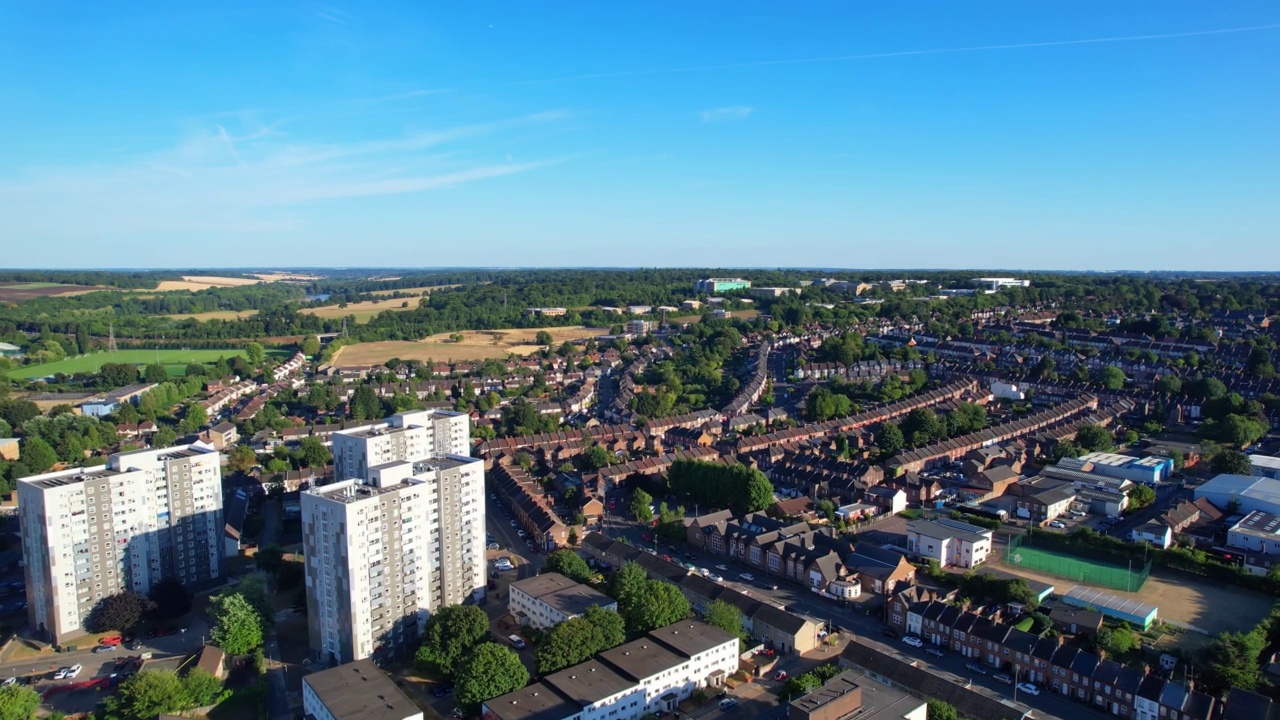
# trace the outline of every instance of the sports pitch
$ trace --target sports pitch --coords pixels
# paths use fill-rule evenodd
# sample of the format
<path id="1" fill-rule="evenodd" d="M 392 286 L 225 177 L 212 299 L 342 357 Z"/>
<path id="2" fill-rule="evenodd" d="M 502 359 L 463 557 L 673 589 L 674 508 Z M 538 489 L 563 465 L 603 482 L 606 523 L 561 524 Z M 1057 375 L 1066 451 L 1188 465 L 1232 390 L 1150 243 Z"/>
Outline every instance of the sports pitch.
<path id="1" fill-rule="evenodd" d="M 1136 592 L 1141 589 L 1149 574 L 1150 566 L 1137 563 L 1131 568 L 1060 553 L 1024 544 L 1020 546 L 1009 548 L 1002 560 L 1005 564 L 1023 567 L 1087 584 L 1131 592 Z"/>
<path id="2" fill-rule="evenodd" d="M 212 363 L 221 357 L 230 358 L 244 354 L 244 350 L 236 348 L 220 349 L 130 349 L 113 352 L 101 352 L 69 358 L 56 362 L 15 368 L 7 372 L 10 377 L 21 379 L 40 378 L 59 373 L 70 375 L 77 373 L 95 373 L 106 363 L 121 363 L 144 365 L 158 362 L 170 369 L 182 368 L 191 363 Z"/>

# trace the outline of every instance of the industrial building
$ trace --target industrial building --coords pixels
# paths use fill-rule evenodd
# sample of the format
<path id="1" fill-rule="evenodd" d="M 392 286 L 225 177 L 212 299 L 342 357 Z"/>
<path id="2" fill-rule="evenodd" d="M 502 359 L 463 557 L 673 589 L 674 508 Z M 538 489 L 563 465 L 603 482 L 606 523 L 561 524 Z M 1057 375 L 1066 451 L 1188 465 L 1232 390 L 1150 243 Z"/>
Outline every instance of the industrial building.
<path id="1" fill-rule="evenodd" d="M 1239 511 L 1244 513 L 1260 511 L 1275 515 L 1280 515 L 1280 480 L 1264 477 L 1222 474 L 1194 489 L 1195 499 L 1205 498 L 1216 507 L 1224 510 L 1231 506 L 1233 500 L 1239 502 Z"/>
<path id="2" fill-rule="evenodd" d="M 1063 602 L 1072 606 L 1095 610 L 1112 619 L 1126 622 L 1140 630 L 1146 630 L 1155 622 L 1158 611 L 1157 606 L 1123 598 L 1081 585 L 1076 585 L 1062 595 Z"/>

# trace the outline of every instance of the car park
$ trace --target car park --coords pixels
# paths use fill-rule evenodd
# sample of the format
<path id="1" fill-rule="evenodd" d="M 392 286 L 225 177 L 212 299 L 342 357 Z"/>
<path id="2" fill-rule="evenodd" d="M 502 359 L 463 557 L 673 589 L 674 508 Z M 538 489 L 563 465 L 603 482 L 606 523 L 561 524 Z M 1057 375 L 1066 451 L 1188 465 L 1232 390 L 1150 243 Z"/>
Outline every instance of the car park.
<path id="1" fill-rule="evenodd" d="M 1040 693 L 1040 689 L 1034 683 L 1024 682 L 1017 685 L 1018 690 L 1037 697 Z"/>
<path id="2" fill-rule="evenodd" d="M 914 636 L 907 636 L 902 638 L 903 643 L 912 647 L 919 648 L 923 647 L 923 641 L 921 638 Z"/>

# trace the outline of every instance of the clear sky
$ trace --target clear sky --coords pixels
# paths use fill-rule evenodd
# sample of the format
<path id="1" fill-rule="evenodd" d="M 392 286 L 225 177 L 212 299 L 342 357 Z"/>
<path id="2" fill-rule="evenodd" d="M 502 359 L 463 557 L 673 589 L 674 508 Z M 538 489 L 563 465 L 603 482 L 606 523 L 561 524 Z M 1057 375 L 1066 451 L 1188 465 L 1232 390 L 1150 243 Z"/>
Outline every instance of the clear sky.
<path id="1" fill-rule="evenodd" d="M 380 266 L 761 266 L 1280 270 L 1280 3 L 1265 1 L 854 1 L 442 2 L 64 2 L 0 3 L 0 265 L 9 267 Z"/>

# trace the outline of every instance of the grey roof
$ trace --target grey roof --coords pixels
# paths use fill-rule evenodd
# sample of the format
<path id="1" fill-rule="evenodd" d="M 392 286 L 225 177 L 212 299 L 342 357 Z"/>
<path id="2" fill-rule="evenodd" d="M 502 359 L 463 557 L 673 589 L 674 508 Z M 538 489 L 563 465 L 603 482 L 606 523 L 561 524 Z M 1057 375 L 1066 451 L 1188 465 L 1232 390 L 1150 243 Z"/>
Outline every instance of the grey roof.
<path id="1" fill-rule="evenodd" d="M 596 659 L 592 659 L 545 677 L 542 682 L 556 689 L 559 693 L 572 702 L 584 707 L 621 693 L 635 686 L 634 682 L 618 673 L 610 666 Z"/>
<path id="2" fill-rule="evenodd" d="M 931 520 L 917 520 L 906 523 L 908 530 L 931 538 L 940 539 L 954 538 L 973 543 L 992 539 L 993 531 L 973 525 L 948 519 L 935 521 Z"/>
<path id="3" fill-rule="evenodd" d="M 664 645 L 674 652 L 687 658 L 697 655 L 736 639 L 733 635 L 722 629 L 696 620 L 685 620 L 650 632 L 648 637 Z"/>
<path id="4" fill-rule="evenodd" d="M 874 718 L 883 712 L 885 718 L 903 718 L 926 702 L 853 671 L 847 670 L 829 680 L 826 684 L 791 702 L 789 706 L 803 713 L 811 714 L 861 688 L 861 708 L 855 711 L 858 718 Z"/>
<path id="5" fill-rule="evenodd" d="M 613 605 L 613 599 L 588 586 L 576 582 L 558 573 L 550 572 L 515 582 L 512 586 L 533 597 L 565 615 L 572 616 L 580 615 L 593 606 Z"/>
<path id="6" fill-rule="evenodd" d="M 308 675 L 303 677 L 303 682 L 309 687 L 335 720 L 400 720 L 419 713 L 417 705 L 400 690 L 393 681 L 370 660 L 364 659 Z"/>
<path id="7" fill-rule="evenodd" d="M 523 688 L 490 700 L 485 703 L 486 717 L 492 716 L 498 720 L 561 720 L 581 712 L 583 706 L 570 700 L 549 685 L 540 681 Z"/>
<path id="8" fill-rule="evenodd" d="M 601 653 L 598 658 L 606 662 L 626 677 L 638 682 L 684 663 L 687 659 L 680 656 L 648 637 L 645 637 Z"/>

